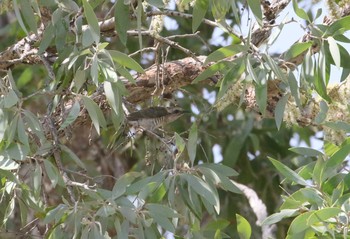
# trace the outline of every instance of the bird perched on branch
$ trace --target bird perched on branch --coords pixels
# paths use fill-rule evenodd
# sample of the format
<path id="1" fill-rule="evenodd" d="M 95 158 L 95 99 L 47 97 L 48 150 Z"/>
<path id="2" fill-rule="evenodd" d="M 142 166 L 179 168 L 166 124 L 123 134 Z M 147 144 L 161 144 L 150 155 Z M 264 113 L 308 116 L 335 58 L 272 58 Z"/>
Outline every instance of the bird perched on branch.
<path id="1" fill-rule="evenodd" d="M 129 124 L 135 127 L 138 127 L 147 130 L 153 131 L 153 130 L 171 122 L 177 119 L 185 113 L 188 113 L 188 111 L 184 111 L 182 108 L 176 107 L 149 107 L 151 108 L 142 109 L 142 110 L 131 113 L 126 117 L 128 121 Z"/>

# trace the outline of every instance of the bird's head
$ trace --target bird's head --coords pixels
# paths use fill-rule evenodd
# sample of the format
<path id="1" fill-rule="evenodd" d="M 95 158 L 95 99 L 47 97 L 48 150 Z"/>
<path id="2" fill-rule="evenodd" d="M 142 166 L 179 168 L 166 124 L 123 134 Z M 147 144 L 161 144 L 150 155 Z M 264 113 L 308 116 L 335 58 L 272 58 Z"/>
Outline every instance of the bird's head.
<path id="1" fill-rule="evenodd" d="M 168 117 L 170 118 L 170 122 L 175 120 L 181 116 L 186 113 L 189 113 L 189 111 L 186 111 L 179 107 L 166 107 L 166 109 L 168 113 Z"/>

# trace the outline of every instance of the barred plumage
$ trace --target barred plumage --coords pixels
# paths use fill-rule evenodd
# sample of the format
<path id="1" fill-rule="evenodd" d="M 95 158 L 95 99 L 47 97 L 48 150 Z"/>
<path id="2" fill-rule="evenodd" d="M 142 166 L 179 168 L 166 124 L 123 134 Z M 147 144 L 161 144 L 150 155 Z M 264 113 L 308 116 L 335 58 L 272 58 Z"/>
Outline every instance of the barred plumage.
<path id="1" fill-rule="evenodd" d="M 153 130 L 175 120 L 185 113 L 187 113 L 185 111 L 180 108 L 176 107 L 172 108 L 167 107 L 149 107 L 151 108 L 144 109 L 136 112 L 130 113 L 127 117 L 127 119 L 130 125 L 148 130 Z"/>

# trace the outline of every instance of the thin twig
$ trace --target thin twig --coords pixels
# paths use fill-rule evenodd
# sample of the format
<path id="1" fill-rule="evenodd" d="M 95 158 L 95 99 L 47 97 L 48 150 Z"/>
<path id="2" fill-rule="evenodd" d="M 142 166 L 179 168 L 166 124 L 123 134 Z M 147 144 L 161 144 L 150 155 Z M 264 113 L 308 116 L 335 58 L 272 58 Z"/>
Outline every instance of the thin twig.
<path id="1" fill-rule="evenodd" d="M 148 48 L 144 48 L 132 53 L 127 56 L 132 57 L 140 53 L 142 53 L 148 51 L 156 51 L 156 48 L 154 47 L 146 47 Z"/>

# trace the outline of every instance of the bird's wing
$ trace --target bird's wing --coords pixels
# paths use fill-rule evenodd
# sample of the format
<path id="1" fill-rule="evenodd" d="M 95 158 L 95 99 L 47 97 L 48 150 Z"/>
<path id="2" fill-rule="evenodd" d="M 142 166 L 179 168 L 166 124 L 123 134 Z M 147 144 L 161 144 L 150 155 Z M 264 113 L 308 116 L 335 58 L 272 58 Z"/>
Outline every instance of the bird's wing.
<path id="1" fill-rule="evenodd" d="M 167 115 L 168 113 L 168 111 L 163 107 L 152 107 L 145 109 L 131 113 L 127 116 L 127 119 L 130 121 L 136 121 L 140 119 L 151 118 L 155 118 Z"/>

